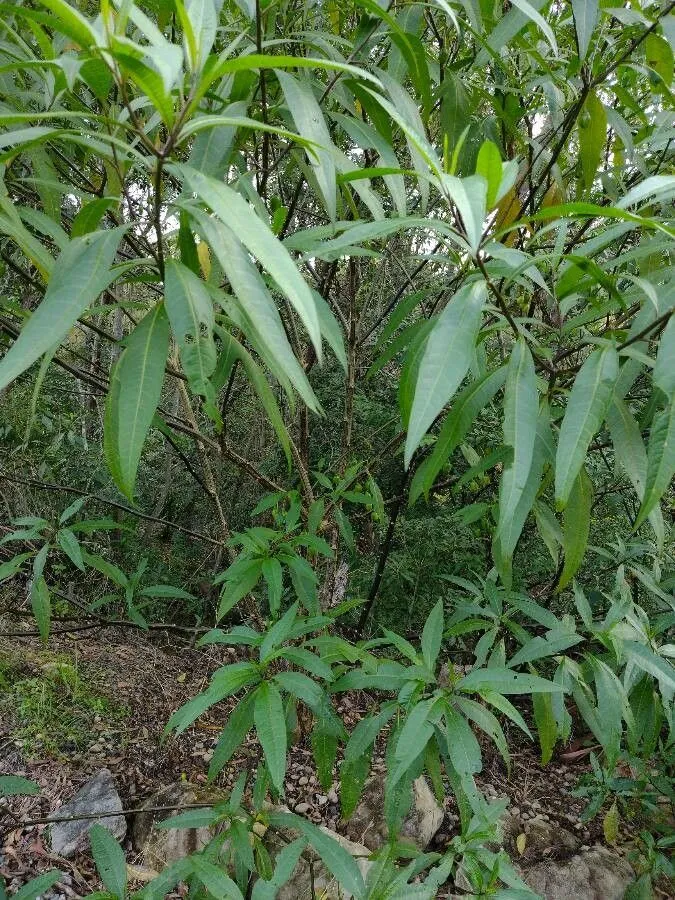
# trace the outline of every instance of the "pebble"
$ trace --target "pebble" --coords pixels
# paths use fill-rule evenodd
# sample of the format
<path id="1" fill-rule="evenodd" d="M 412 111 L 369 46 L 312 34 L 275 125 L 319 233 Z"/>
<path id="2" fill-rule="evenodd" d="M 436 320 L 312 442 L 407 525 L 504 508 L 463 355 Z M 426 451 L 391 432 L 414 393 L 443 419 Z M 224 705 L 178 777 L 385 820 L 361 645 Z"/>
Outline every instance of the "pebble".
<path id="1" fill-rule="evenodd" d="M 310 809 L 310 804 L 306 802 L 302 802 L 297 804 L 295 808 L 295 812 L 299 814 L 306 814 Z"/>
<path id="2" fill-rule="evenodd" d="M 338 794 L 336 790 L 332 788 L 328 794 L 328 801 L 333 804 L 338 804 L 339 800 Z"/>
<path id="3" fill-rule="evenodd" d="M 328 796 L 319 794 L 316 798 L 317 804 L 320 806 L 324 806 L 328 801 Z"/>
<path id="4" fill-rule="evenodd" d="M 306 786 L 309 782 L 309 778 L 305 776 L 301 776 L 303 777 L 299 778 L 298 783 L 301 786 Z"/>
<path id="5" fill-rule="evenodd" d="M 514 806 L 510 808 L 510 813 L 515 817 L 517 817 L 521 815 L 521 811 L 519 807 L 518 806 Z"/>

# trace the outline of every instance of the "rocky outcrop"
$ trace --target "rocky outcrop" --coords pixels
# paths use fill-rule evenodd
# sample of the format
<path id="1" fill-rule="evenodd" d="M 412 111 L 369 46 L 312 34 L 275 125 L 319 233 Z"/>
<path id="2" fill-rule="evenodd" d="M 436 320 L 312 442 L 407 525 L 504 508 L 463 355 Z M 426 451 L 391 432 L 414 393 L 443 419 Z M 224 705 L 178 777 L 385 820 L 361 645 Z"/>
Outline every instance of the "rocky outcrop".
<path id="1" fill-rule="evenodd" d="M 541 862 L 524 871 L 522 876 L 531 889 L 546 900 L 568 900 L 573 897 L 577 900 L 622 900 L 627 887 L 634 879 L 633 871 L 627 861 L 619 855 L 603 847 L 595 847 L 560 862 Z"/>
<path id="2" fill-rule="evenodd" d="M 52 852 L 66 859 L 88 848 L 88 833 L 93 824 L 99 824 L 108 830 L 118 840 L 123 839 L 126 833 L 126 821 L 122 813 L 123 807 L 111 772 L 105 768 L 97 772 L 78 792 L 73 799 L 61 807 L 56 814 L 59 818 L 71 816 L 85 816 L 89 818 L 55 823 L 50 826 L 50 841 Z M 101 814 L 108 814 L 100 818 L 95 817 Z M 119 811 L 119 815 L 108 815 Z"/>
<path id="3" fill-rule="evenodd" d="M 384 775 L 375 775 L 367 781 L 360 801 L 350 819 L 345 823 L 344 832 L 351 841 L 365 845 L 370 850 L 376 850 L 388 841 L 388 831 L 384 813 L 385 779 Z M 413 784 L 413 796 L 411 808 L 402 825 L 400 837 L 422 850 L 427 847 L 439 829 L 444 817 L 444 811 L 437 802 L 425 778 L 419 777 Z"/>
<path id="4" fill-rule="evenodd" d="M 166 829 L 158 827 L 159 823 L 178 814 L 181 807 L 203 802 L 207 806 L 221 802 L 224 798 L 221 794 L 212 792 L 208 794 L 187 782 L 178 782 L 161 789 L 144 803 L 145 811 L 136 814 L 132 827 L 132 838 L 135 849 L 140 853 L 143 865 L 152 869 L 160 871 L 169 864 L 196 851 L 203 849 L 215 835 L 217 830 L 214 826 Z M 161 811 L 152 811 L 160 807 L 166 807 Z"/>

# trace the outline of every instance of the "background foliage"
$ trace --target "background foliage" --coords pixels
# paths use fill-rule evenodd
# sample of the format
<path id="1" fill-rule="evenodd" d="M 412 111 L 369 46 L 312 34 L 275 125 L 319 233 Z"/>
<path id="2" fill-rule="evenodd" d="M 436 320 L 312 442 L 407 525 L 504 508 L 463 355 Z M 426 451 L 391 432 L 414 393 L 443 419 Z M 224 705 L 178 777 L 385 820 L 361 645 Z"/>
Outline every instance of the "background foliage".
<path id="1" fill-rule="evenodd" d="M 2 266 L 0 385 L 3 501 L 0 578 L 7 581 L 5 612 L 21 616 L 25 594 L 43 640 L 73 611 L 85 621 L 204 627 L 202 642 L 249 646 L 251 660 L 226 666 L 168 725 L 182 731 L 214 702 L 240 695 L 211 767 L 214 778 L 252 728 L 265 753 L 254 794 L 255 818 L 267 791 L 283 796 L 287 742 L 297 705 L 310 710 L 317 771 L 327 780 L 339 751 L 343 814 L 354 810 L 375 738 L 384 727 L 388 745 L 387 817 L 394 836 L 416 775 L 425 769 L 439 794 L 451 789 L 462 811 L 462 834 L 444 856 L 395 867 L 397 844 L 367 885 L 352 861 L 296 817 L 302 838 L 278 855 L 279 874 L 310 841 L 354 896 L 397 896 L 421 872 L 428 897 L 463 863 L 476 890 L 524 890 L 505 861 L 484 845 L 500 812 L 475 788 L 482 755 L 473 727 L 485 730 L 509 764 L 503 716 L 531 734 L 519 708 L 530 695 L 544 764 L 580 717 L 602 747 L 588 791 L 594 814 L 621 792 L 613 780 L 617 761 L 628 756 L 644 775 L 635 790 L 650 810 L 650 791 L 672 798 L 675 588 L 671 485 L 675 464 L 675 295 L 673 288 L 673 3 L 544 2 L 540 0 L 403 3 L 272 0 L 108 0 L 98 3 L 38 0 L 0 5 L 0 255 Z M 216 896 L 242 896 L 254 870 L 263 876 L 252 896 L 274 896 L 275 882 L 260 860 L 240 859 L 230 880 L 218 845 L 165 877 L 154 894 L 187 877 Z M 336 692 L 371 690 L 373 711 L 350 736 L 333 708 Z M 662 864 L 653 842 L 673 840 L 653 817 L 645 885 Z M 242 787 L 219 816 L 253 825 Z M 99 832 L 91 845 L 99 861 L 116 854 Z M 448 665 L 448 650 L 469 667 Z M 110 876 L 113 895 L 127 890 Z"/>

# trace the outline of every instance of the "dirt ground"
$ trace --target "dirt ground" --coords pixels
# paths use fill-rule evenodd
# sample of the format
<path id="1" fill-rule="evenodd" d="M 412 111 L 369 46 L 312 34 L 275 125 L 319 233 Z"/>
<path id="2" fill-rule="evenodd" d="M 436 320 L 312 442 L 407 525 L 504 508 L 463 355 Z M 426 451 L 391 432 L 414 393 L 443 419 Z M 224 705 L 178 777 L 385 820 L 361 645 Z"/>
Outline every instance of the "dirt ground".
<path id="1" fill-rule="evenodd" d="M 45 824 L 24 826 L 20 823 L 53 815 L 93 773 L 106 766 L 113 773 L 125 810 L 134 810 L 158 789 L 184 778 L 194 783 L 205 783 L 209 761 L 222 727 L 235 701 L 226 701 L 211 709 L 180 737 L 163 738 L 163 729 L 171 713 L 205 686 L 211 673 L 224 662 L 232 661 L 241 651 L 215 646 L 205 651 L 192 649 L 164 636 L 149 636 L 127 630 L 105 629 L 52 638 L 46 651 L 37 638 L 0 638 L 0 659 L 12 659 L 24 675 L 41 675 L 54 659 L 73 660 L 83 679 L 124 713 L 121 717 L 93 716 L 89 729 L 76 746 L 44 751 L 39 741 L 22 739 L 20 724 L 6 702 L 0 705 L 0 774 L 24 775 L 41 786 L 40 796 L 13 798 L 0 808 L 0 873 L 12 894 L 26 880 L 47 869 L 57 867 L 67 875 L 52 896 L 79 898 L 100 887 L 91 861 L 85 854 L 68 861 L 50 852 Z M 583 846 L 603 842 L 601 816 L 586 825 L 578 820 L 584 803 L 569 792 L 588 767 L 588 758 L 582 754 L 572 761 L 556 757 L 545 769 L 540 765 L 537 746 L 524 743 L 513 733 L 507 737 L 514 739 L 510 774 L 494 749 L 484 743 L 484 770 L 477 780 L 488 797 L 509 797 L 513 810 L 522 822 L 538 817 L 573 832 Z M 309 741 L 290 748 L 286 803 L 292 808 L 301 803 L 301 811 L 315 822 L 340 830 L 339 810 L 332 791 L 325 794 L 314 774 Z M 368 696 L 357 694 L 342 697 L 338 710 L 350 729 L 370 706 Z M 246 765 L 252 771 L 259 754 L 254 742 L 224 770 L 218 782 L 226 788 Z M 457 831 L 458 818 L 451 799 L 447 800 L 445 821 L 431 849 L 441 850 Z M 539 851 L 526 847 L 521 862 L 536 862 Z M 625 853 L 630 845 L 631 834 L 621 833 L 619 841 Z M 381 757 L 375 755 L 374 770 L 383 769 Z M 137 862 L 129 847 L 129 863 Z M 543 852 L 556 856 L 555 846 Z"/>

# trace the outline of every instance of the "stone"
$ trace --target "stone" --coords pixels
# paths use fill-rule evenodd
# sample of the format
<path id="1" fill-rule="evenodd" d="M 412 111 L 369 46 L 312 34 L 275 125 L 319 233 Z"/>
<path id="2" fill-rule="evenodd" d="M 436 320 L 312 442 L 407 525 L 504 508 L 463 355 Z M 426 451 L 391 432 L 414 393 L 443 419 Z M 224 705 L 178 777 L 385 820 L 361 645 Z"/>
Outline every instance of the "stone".
<path id="1" fill-rule="evenodd" d="M 345 823 L 344 832 L 350 840 L 364 845 L 371 850 L 377 850 L 388 841 L 388 831 L 384 814 L 385 776 L 377 775 L 367 779 L 361 799 L 350 819 Z M 411 808 L 402 825 L 400 837 L 422 850 L 426 848 L 440 828 L 444 818 L 444 811 L 437 802 L 425 778 L 421 776 L 413 782 L 413 795 Z"/>
<path id="2" fill-rule="evenodd" d="M 621 900 L 628 886 L 635 877 L 629 863 L 616 853 L 601 847 L 595 847 L 587 852 L 579 853 L 562 862 L 541 862 L 523 872 L 522 876 L 530 888 L 546 900 L 568 900 L 573 897 L 577 900 Z"/>
<path id="3" fill-rule="evenodd" d="M 104 813 L 121 813 L 118 815 L 108 816 L 98 819 L 76 819 L 71 821 L 55 823 L 50 826 L 50 842 L 52 851 L 61 857 L 68 858 L 88 848 L 88 832 L 94 824 L 99 824 L 106 828 L 117 840 L 122 840 L 126 834 L 127 824 L 122 812 L 123 807 L 111 771 L 103 767 L 78 791 L 73 799 L 61 807 L 55 814 L 60 817 L 83 815 L 89 816 Z"/>
<path id="4" fill-rule="evenodd" d="M 205 806 L 213 805 L 225 799 L 224 795 L 214 790 L 208 791 L 187 782 L 177 782 L 161 789 L 146 801 L 143 805 L 147 810 L 136 814 L 132 824 L 132 843 L 141 856 L 143 866 L 160 871 L 168 865 L 192 853 L 203 849 L 216 834 L 217 830 L 214 826 L 162 829 L 157 827 L 160 822 L 180 813 L 180 807 L 203 802 Z M 155 807 L 168 807 L 165 811 L 157 812 L 149 811 Z"/>

